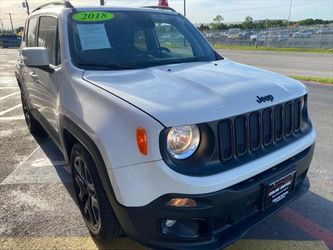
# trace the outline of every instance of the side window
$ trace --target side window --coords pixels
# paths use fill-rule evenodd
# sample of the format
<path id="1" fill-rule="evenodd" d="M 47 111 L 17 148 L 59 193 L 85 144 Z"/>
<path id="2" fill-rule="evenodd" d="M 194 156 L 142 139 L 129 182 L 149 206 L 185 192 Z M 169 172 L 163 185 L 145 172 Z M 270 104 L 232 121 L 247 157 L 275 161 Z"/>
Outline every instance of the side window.
<path id="1" fill-rule="evenodd" d="M 36 43 L 37 29 L 37 22 L 38 18 L 34 18 L 29 20 L 28 29 L 26 36 L 26 46 L 29 47 L 34 47 Z"/>
<path id="2" fill-rule="evenodd" d="M 60 47 L 59 38 L 59 33 L 57 32 L 56 47 L 56 64 L 54 65 L 60 65 L 61 63 Z"/>
<path id="3" fill-rule="evenodd" d="M 134 38 L 135 39 L 134 43 L 135 47 L 136 47 L 145 51 L 147 51 L 147 44 L 145 35 L 143 31 L 141 30 L 140 30 L 136 32 Z"/>
<path id="4" fill-rule="evenodd" d="M 38 37 L 38 42 L 37 46 L 40 47 L 45 47 L 48 51 L 49 58 L 50 62 L 50 64 L 54 65 L 58 65 L 60 60 L 58 58 L 57 60 L 58 53 L 57 51 L 59 50 L 58 46 L 57 23 L 57 19 L 53 17 L 44 16 L 40 18 Z"/>
<path id="5" fill-rule="evenodd" d="M 184 56 L 190 56 L 190 57 L 194 56 L 192 48 L 190 44 L 178 28 L 171 24 L 167 23 L 156 23 L 155 30 L 156 35 L 161 47 L 167 48 L 168 49 L 173 53 L 178 54 Z"/>

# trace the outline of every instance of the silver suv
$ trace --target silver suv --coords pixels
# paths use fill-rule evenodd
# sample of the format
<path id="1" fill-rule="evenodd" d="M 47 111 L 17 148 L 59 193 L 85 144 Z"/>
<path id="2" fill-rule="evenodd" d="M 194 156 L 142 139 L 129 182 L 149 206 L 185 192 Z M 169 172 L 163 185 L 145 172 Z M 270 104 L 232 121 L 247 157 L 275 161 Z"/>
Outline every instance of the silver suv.
<path id="1" fill-rule="evenodd" d="M 226 246 L 239 238 L 252 227 L 302 195 L 308 190 L 309 184 L 306 176 L 312 157 L 316 135 L 307 111 L 307 89 L 299 82 L 278 74 L 233 62 L 219 55 L 210 45 L 199 31 L 183 16 L 168 8 L 119 8 L 107 7 L 75 8 L 65 1 L 63 5 L 48 4 L 40 7 L 28 17 L 15 73 L 22 95 L 22 103 L 27 125 L 32 133 L 37 133 L 43 127 L 58 146 L 70 166 L 78 206 L 93 237 L 104 240 L 126 234 L 135 240 L 150 247 L 170 249 L 216 249 Z"/>

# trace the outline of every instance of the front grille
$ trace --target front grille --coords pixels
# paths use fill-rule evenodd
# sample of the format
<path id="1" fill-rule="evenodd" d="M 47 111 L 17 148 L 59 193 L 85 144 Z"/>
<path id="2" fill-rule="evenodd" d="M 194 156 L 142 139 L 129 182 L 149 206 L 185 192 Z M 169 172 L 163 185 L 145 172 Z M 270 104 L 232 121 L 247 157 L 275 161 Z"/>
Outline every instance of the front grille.
<path id="1" fill-rule="evenodd" d="M 235 158 L 240 158 L 251 153 L 255 153 L 272 145 L 279 144 L 300 132 L 302 115 L 301 111 L 302 102 L 300 98 L 295 100 L 257 111 L 231 118 L 222 120 L 219 124 L 220 156 L 223 163 Z"/>

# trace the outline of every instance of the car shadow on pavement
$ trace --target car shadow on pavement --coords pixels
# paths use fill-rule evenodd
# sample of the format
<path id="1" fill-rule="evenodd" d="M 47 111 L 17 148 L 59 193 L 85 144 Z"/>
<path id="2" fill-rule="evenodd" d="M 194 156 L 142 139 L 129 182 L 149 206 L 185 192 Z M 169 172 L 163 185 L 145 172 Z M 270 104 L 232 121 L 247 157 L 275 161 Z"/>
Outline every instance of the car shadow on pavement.
<path id="1" fill-rule="evenodd" d="M 41 149 L 45 155 L 49 160 L 53 166 L 55 170 L 58 177 L 64 185 L 66 189 L 75 203 L 76 203 L 76 199 L 74 191 L 72 184 L 72 179 L 70 171 L 70 167 L 67 165 L 65 161 L 62 153 L 56 145 L 43 129 L 38 133 L 33 135 L 34 138 L 39 145 Z"/>

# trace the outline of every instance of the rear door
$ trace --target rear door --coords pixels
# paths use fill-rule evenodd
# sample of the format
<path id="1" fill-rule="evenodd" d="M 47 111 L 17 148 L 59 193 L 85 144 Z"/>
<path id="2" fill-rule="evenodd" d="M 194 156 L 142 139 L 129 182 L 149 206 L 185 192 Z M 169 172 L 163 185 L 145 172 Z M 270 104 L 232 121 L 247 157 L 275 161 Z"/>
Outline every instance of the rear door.
<path id="1" fill-rule="evenodd" d="M 35 82 L 37 81 L 37 77 L 35 68 L 31 67 L 23 66 L 22 56 L 20 54 L 20 57 L 18 61 L 18 64 L 22 73 L 23 82 L 24 90 L 25 91 L 28 102 L 33 109 L 34 107 L 36 97 L 38 94 L 36 91 L 36 86 Z M 38 20 L 38 17 L 35 17 L 28 20 L 27 25 L 25 39 L 25 47 L 35 47 L 37 43 Z"/>
<path id="2" fill-rule="evenodd" d="M 53 72 L 48 71 L 41 69 L 36 68 L 36 72 L 37 78 L 36 87 L 38 90 L 38 97 L 35 101 L 35 106 L 36 106 L 44 121 L 47 121 L 50 130 L 49 132 L 54 134 L 58 131 L 57 116 L 57 110 L 56 106 L 59 87 L 57 81 L 58 76 L 61 71 L 60 48 L 59 44 L 58 27 L 58 21 L 56 17 L 50 16 L 41 16 L 39 22 L 37 45 L 39 47 L 45 47 L 48 52 L 50 64 L 50 68 L 52 68 Z"/>

